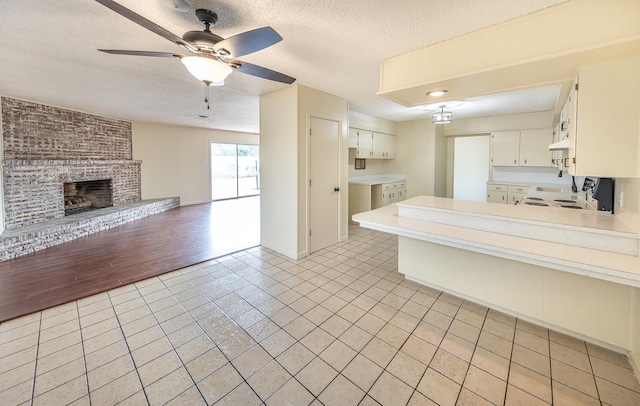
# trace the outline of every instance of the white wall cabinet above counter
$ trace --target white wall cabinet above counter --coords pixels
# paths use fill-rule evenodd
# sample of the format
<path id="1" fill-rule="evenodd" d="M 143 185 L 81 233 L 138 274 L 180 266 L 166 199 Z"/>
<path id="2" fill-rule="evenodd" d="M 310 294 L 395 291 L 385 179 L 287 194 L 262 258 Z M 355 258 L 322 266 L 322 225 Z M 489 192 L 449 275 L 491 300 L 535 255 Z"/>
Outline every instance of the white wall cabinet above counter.
<path id="1" fill-rule="evenodd" d="M 491 166 L 523 166 L 546 167 L 552 166 L 552 154 L 547 147 L 553 142 L 553 128 L 545 128 L 543 129 L 531 129 L 516 131 L 497 131 L 492 133 L 491 138 Z"/>
<path id="2" fill-rule="evenodd" d="M 354 128 L 350 128 L 349 133 L 349 148 L 356 148 L 356 158 L 375 159 L 395 159 L 395 151 L 396 137 L 395 135 Z"/>
<path id="3" fill-rule="evenodd" d="M 580 67 L 570 94 L 569 110 L 569 174 L 579 176 L 618 177 L 635 178 L 640 176 L 639 148 L 640 126 L 640 56 Z"/>

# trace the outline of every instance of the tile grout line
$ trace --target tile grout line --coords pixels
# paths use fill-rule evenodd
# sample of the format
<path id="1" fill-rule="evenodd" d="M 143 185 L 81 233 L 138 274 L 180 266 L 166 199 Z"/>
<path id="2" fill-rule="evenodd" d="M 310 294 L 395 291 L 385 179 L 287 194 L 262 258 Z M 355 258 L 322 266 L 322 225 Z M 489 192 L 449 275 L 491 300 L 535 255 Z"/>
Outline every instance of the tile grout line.
<path id="1" fill-rule="evenodd" d="M 471 369 L 473 358 L 478 347 L 478 342 L 482 333 L 485 324 L 488 317 L 489 309 L 487 308 L 484 315 L 482 325 L 479 329 L 479 333 L 475 343 L 474 342 L 474 347 L 467 367 L 465 373 L 464 377 L 462 378 L 462 382 L 456 399 L 456 403 L 457 403 L 461 395 L 464 388 L 464 384 L 470 369 Z M 463 302 L 457 309 L 456 314 L 457 315 L 462 307 Z M 455 321 L 455 316 L 454 316 L 451 324 Z M 446 332 L 448 333 L 451 326 L 450 325 Z M 476 393 L 476 395 L 484 399 L 483 397 Z M 439 344 L 438 349 L 441 348 Z M 506 395 L 506 388 L 505 390 L 505 397 Z"/>
<path id="2" fill-rule="evenodd" d="M 591 371 L 591 375 L 593 378 L 594 385 L 596 390 L 596 393 L 598 397 L 598 400 L 603 403 L 600 393 L 600 390 L 598 386 L 595 373 L 589 352 L 589 348 L 586 344 L 586 342 L 584 342 L 587 358 L 589 362 L 589 366 Z"/>
<path id="3" fill-rule="evenodd" d="M 119 317 L 114 305 L 111 294 L 110 295 L 108 290 L 107 296 L 112 308 L 120 331 L 125 345 L 127 349 L 127 353 L 129 356 L 133 364 L 135 373 L 141 388 L 147 404 L 150 404 L 145 388 L 143 384 L 134 358 L 125 333 L 123 329 L 122 324 Z M 138 392 L 135 392 L 123 400 L 123 401 L 130 398 Z"/>
<path id="4" fill-rule="evenodd" d="M 247 379 L 251 377 L 246 378 L 238 371 L 236 367 L 233 363 L 223 351 L 221 351 L 222 355 L 227 359 L 227 363 L 233 367 L 234 369 L 242 379 L 243 381 L 242 383 L 236 386 L 228 392 L 223 395 L 218 401 L 221 400 L 229 393 L 230 393 L 238 387 L 243 383 L 246 383 L 247 385 L 258 398 L 259 399 L 264 403 L 265 403 L 268 398 L 263 400 L 262 398 L 249 383 Z M 275 357 L 271 356 L 271 354 L 262 347 L 259 342 L 258 342 L 249 334 L 248 333 L 244 327 L 238 325 L 232 317 L 228 316 L 224 310 L 217 305 L 212 300 L 211 303 L 220 309 L 220 311 L 224 313 L 227 317 L 229 317 L 231 321 L 243 330 L 252 340 L 256 341 L 256 346 L 260 346 L 272 359 L 273 357 L 273 361 L 277 361 Z M 189 314 L 190 316 L 212 342 L 215 346 L 215 348 L 218 348 L 218 345 L 211 339 L 206 331 L 201 325 L 200 322 L 193 317 L 190 312 L 185 309 Z M 199 286 L 194 284 L 190 281 L 189 281 L 196 289 L 204 295 L 204 296 L 209 297 L 206 293 L 201 290 Z M 243 354 L 250 350 L 253 346 L 252 347 L 238 355 L 236 358 L 240 357 Z M 197 382 L 196 384 L 191 375 L 191 374 L 190 374 L 187 369 L 187 372 L 194 383 L 197 388 Z M 202 394 L 199 388 L 198 389 L 198 390 L 205 401 L 206 403 L 206 400 Z M 260 310 L 256 309 L 252 304 L 251 306 L 255 309 L 259 311 Z M 233 338 L 233 336 L 226 339 L 228 340 L 232 338 Z M 237 274 L 234 270 L 234 274 L 236 274 L 237 276 Z M 186 370 L 186 366 L 183 362 L 183 366 L 184 364 Z M 212 374 L 214 373 L 219 370 L 214 371 Z M 236 291 L 232 291 L 233 294 Z M 182 363 L 182 359 L 180 358 L 180 359 Z M 253 373 L 255 374 L 257 371 Z M 273 393 L 272 395 L 269 396 L 273 396 Z M 267 365 L 262 366 L 263 367 Z M 269 316 L 264 316 L 267 317 Z M 293 379 L 293 374 L 292 377 Z"/>
<path id="5" fill-rule="evenodd" d="M 40 342 L 41 332 L 42 320 L 43 316 L 42 311 L 40 311 L 38 321 L 38 333 L 35 358 L 34 362 L 33 381 L 31 389 L 31 397 L 30 402 L 31 406 L 32 406 L 35 398 L 35 389 L 37 373 L 38 357 L 40 349 Z"/>
<path id="6" fill-rule="evenodd" d="M 551 345 L 552 341 L 551 339 L 551 335 L 548 328 L 547 327 L 546 332 L 548 342 L 549 354 L 549 373 L 550 377 L 551 399 L 551 403 L 553 406 L 554 402 L 554 381 L 553 377 L 552 360 Z"/>
<path id="7" fill-rule="evenodd" d="M 187 368 L 185 363 L 178 353 L 176 348 L 169 338 L 165 330 L 157 319 L 154 312 L 149 306 L 143 294 L 141 294 L 142 299 L 144 300 L 158 326 L 162 331 L 167 340 L 171 346 L 173 352 L 180 361 L 191 381 L 203 400 L 207 402 L 205 397 L 197 383 Z M 186 314 L 191 318 L 204 334 L 213 344 L 215 349 L 219 347 L 209 336 L 202 326 L 193 316 L 190 311 L 185 308 L 180 299 L 176 297 L 170 286 L 167 285 L 165 281 L 159 278 L 162 285 L 169 291 L 171 295 Z M 189 279 L 185 275 L 182 270 L 177 270 L 180 272 L 180 276 L 185 278 L 190 285 L 195 288 L 206 297 L 209 297 L 203 292 Z M 231 365 L 231 362 L 223 351 L 220 352 L 227 358 L 227 362 Z M 172 399 L 170 401 L 176 398 L 190 389 L 190 387 Z M 242 376 L 236 368 L 232 365 L 238 374 Z M 237 386 L 236 386 L 227 393 L 234 391 Z M 219 369 L 212 372 L 212 374 L 218 371 Z M 166 320 L 167 322 L 173 318 Z M 203 267 L 197 266 L 201 269 Z M 226 392 L 223 397 L 227 395 Z M 215 306 L 219 307 L 214 303 Z"/>
<path id="8" fill-rule="evenodd" d="M 515 318 L 514 331 L 513 336 L 511 342 L 511 350 L 509 355 L 508 364 L 507 376 L 506 380 L 505 393 L 503 400 L 503 404 L 506 404 L 507 395 L 509 387 L 509 379 L 511 376 L 511 368 L 513 361 L 513 354 L 515 346 L 515 336 L 517 332 L 517 323 L 518 319 L 516 318 Z"/>
<path id="9" fill-rule="evenodd" d="M 311 333 L 311 331 L 315 330 L 315 328 L 320 328 L 324 331 L 326 332 L 326 330 L 322 329 L 322 327 L 307 319 L 304 315 L 299 313 L 293 309 L 287 304 L 284 306 L 289 308 L 299 315 L 298 317 L 302 317 L 306 320 L 307 320 L 315 326 L 312 330 L 299 339 L 296 339 L 296 343 L 298 343 L 313 354 L 314 354 L 314 358 L 312 359 L 318 358 L 323 359 L 319 357 L 321 355 L 317 355 L 303 344 L 301 341 L 305 337 Z M 320 289 L 330 295 L 332 295 L 328 297 L 334 297 L 337 293 L 337 292 L 333 294 L 321 288 L 332 281 L 335 281 L 339 276 L 334 277 L 336 278 L 330 279 L 329 278 L 329 282 L 327 282 L 320 286 L 315 286 L 317 287 L 313 291 Z M 310 392 L 308 388 L 297 379 L 295 375 L 291 375 L 293 380 L 294 379 L 303 387 L 308 391 L 309 391 L 314 398 L 314 400 L 319 400 L 318 398 L 319 396 L 322 392 L 317 396 Z M 344 377 L 340 371 L 335 371 L 339 373 L 331 380 L 323 390 L 327 387 L 340 375 L 341 375 L 346 379 L 350 381 L 347 377 Z M 288 370 L 275 358 L 277 357 L 272 357 L 276 362 L 288 372 Z M 322 303 L 318 303 L 312 300 L 315 304 L 314 308 L 318 306 L 320 306 L 325 309 L 326 309 L 325 307 L 320 304 Z M 305 367 L 309 365 L 311 361 L 310 362 L 305 364 L 296 374 L 303 370 Z M 309 268 L 306 268 L 306 270 L 313 272 L 317 275 L 321 275 L 319 273 L 314 271 Z M 295 291 L 295 286 L 296 286 L 300 285 L 298 284 L 292 287 L 287 287 L 290 288 L 286 291 L 293 290 Z M 339 283 L 342 287 L 340 291 L 347 287 L 349 287 L 338 282 L 335 283 Z M 304 295 L 299 298 L 290 303 L 290 304 L 295 303 L 295 302 L 303 297 L 307 297 Z M 282 328 L 286 333 L 286 330 L 284 330 L 284 327 L 294 321 L 293 319 L 292 321 L 288 323 L 284 326 L 279 328 Z M 332 312 L 332 316 L 329 317 L 329 318 L 333 316 L 333 315 L 337 315 L 337 312 L 334 312 L 328 309 L 326 310 L 328 310 Z M 353 302 L 357 297 L 348 302 L 346 303 L 349 304 Z M 269 316 L 262 314 L 266 317 L 273 322 L 274 321 L 269 318 Z M 346 272 L 340 272 L 341 276 L 342 275 L 346 274 Z M 381 303 L 381 300 L 377 300 L 376 304 Z M 335 338 L 334 342 L 340 338 L 336 337 Z M 261 311 L 254 306 L 254 308 L 260 312 Z M 283 270 L 284 272 L 291 273 L 286 270 Z M 287 349 L 291 348 L 295 343 L 290 346 Z M 335 370 L 335 368 L 334 367 L 330 365 L 331 368 Z M 355 323 L 351 323 L 352 326 L 355 326 Z M 272 266 L 278 267 L 276 266 L 282 262 Z M 292 274 L 293 275 L 290 277 L 294 277 L 297 275 Z M 312 259 L 310 259 L 311 261 L 315 262 L 317 262 Z M 371 341 L 375 336 L 370 339 L 369 341 Z M 363 314 L 358 320 L 364 316 Z M 367 393 L 365 393 L 364 397 L 366 397 Z M 256 271 L 261 272 L 261 271 L 256 269 Z M 387 274 L 388 274 L 392 271 L 388 271 Z M 365 293 L 364 292 L 359 294 L 361 295 Z M 360 351 L 358 351 L 357 354 L 360 354 Z M 270 396 L 270 397 L 274 395 L 275 395 L 275 393 L 271 395 Z M 383 281 L 384 278 L 379 279 Z M 370 285 L 374 287 L 374 284 Z M 273 298 L 277 299 L 277 296 Z M 400 310 L 396 310 L 396 314 L 398 311 Z M 304 283 L 303 281 L 299 284 Z M 285 291 L 280 294 L 287 292 Z M 261 290 L 263 289 L 259 288 L 257 288 Z M 250 267 L 252 266 L 248 264 Z M 390 291 L 386 293 L 390 293 Z M 286 350 L 282 352 L 286 352 Z M 356 387 L 358 386 L 354 384 Z M 322 264 L 317 263 L 320 265 Z M 308 310 L 311 311 L 312 309 Z M 399 283 L 396 284 L 399 285 Z M 269 294 L 266 292 L 265 292 L 265 293 Z M 371 298 L 368 296 L 367 296 L 367 297 Z M 365 314 L 367 314 L 366 311 Z M 259 342 L 258 345 L 260 345 Z M 352 269 L 354 268 L 353 266 Z M 325 299 L 326 300 L 329 298 Z"/>
<path id="10" fill-rule="evenodd" d="M 77 300 L 75 302 L 76 306 L 76 310 L 78 317 L 78 323 L 80 338 L 80 342 L 82 350 L 82 357 L 84 369 L 84 374 L 87 391 L 87 396 L 89 401 L 89 405 L 91 406 L 92 401 L 91 398 L 91 389 L 88 377 L 89 372 L 87 367 L 85 350 L 84 341 L 82 330 L 82 325 L 80 311 L 80 307 Z"/>

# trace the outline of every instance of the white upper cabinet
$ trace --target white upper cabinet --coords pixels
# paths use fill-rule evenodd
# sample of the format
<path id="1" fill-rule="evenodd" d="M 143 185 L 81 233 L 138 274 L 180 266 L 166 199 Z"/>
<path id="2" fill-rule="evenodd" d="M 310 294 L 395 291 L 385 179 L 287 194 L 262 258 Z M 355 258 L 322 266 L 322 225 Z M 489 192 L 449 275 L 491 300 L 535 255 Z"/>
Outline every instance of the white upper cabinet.
<path id="1" fill-rule="evenodd" d="M 570 142 L 569 155 L 569 173 L 577 176 L 640 178 L 640 165 L 638 161 L 640 129 L 640 57 L 634 57 L 580 67 L 570 95 L 571 99 L 569 111 L 569 138 Z"/>
<path id="2" fill-rule="evenodd" d="M 494 166 L 519 166 L 520 148 L 520 131 L 500 131 L 492 133 L 491 138 L 491 164 Z"/>
<path id="3" fill-rule="evenodd" d="M 543 129 L 533 129 L 518 131 L 500 131 L 492 133 L 491 140 L 491 164 L 494 166 L 530 166 L 547 167 L 552 165 L 552 155 L 548 148 L 553 139 L 553 131 L 550 127 Z"/>
<path id="4" fill-rule="evenodd" d="M 361 130 L 357 130 L 358 135 L 357 158 L 372 158 L 373 152 L 373 140 L 371 131 Z"/>
<path id="5" fill-rule="evenodd" d="M 385 134 L 385 158 L 388 159 L 395 159 L 396 143 L 396 136 L 394 135 L 389 134 Z"/>
<path id="6" fill-rule="evenodd" d="M 520 166 L 536 166 L 541 167 L 548 166 L 552 166 L 552 154 L 548 147 L 553 141 L 553 131 L 550 127 L 546 129 L 536 129 L 522 130 L 520 133 L 520 151 L 519 160 Z"/>
<path id="7" fill-rule="evenodd" d="M 358 148 L 358 130 L 354 128 L 349 128 L 348 148 Z"/>
<path id="8" fill-rule="evenodd" d="M 352 148 L 357 148 L 356 157 L 359 158 L 382 159 L 395 159 L 395 142 L 396 136 L 394 135 L 375 132 L 353 128 L 350 128 L 349 147 Z M 355 147 L 353 145 L 355 141 Z"/>
<path id="9" fill-rule="evenodd" d="M 385 158 L 385 152 L 386 154 L 385 145 L 385 134 L 379 133 L 374 132 L 372 138 L 373 136 L 373 151 L 372 158 L 381 159 Z"/>

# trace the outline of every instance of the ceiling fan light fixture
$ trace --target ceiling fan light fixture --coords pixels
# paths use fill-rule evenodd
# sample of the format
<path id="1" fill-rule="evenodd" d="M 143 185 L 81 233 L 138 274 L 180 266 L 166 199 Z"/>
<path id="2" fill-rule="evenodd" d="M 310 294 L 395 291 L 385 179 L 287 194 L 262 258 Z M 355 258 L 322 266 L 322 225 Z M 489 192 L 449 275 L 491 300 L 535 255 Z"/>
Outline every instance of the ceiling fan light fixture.
<path id="1" fill-rule="evenodd" d="M 180 58 L 181 60 L 191 74 L 197 79 L 206 83 L 215 83 L 223 81 L 232 72 L 232 68 L 226 64 L 213 58 L 198 56 L 188 56 Z"/>
<path id="2" fill-rule="evenodd" d="M 451 123 L 452 121 L 452 112 L 446 112 L 444 111 L 445 105 L 441 105 L 440 107 L 440 111 L 433 113 L 433 123 L 436 124 L 442 124 Z"/>

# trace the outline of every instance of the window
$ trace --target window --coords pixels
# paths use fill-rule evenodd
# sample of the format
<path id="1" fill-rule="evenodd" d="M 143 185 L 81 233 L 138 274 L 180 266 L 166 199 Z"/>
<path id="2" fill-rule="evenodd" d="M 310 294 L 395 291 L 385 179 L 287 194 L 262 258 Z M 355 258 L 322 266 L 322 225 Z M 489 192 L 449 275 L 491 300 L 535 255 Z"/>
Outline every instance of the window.
<path id="1" fill-rule="evenodd" d="M 255 145 L 228 144 L 218 143 L 211 143 L 211 200 L 218 200 L 259 195 L 259 146 Z"/>

